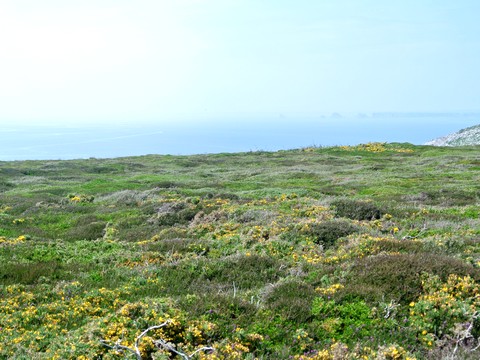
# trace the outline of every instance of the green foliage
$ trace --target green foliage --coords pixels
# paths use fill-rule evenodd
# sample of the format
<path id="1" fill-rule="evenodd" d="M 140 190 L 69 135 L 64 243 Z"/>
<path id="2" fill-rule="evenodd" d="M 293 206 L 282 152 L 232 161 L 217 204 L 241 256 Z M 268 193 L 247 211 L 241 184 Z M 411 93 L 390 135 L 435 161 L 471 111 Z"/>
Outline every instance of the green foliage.
<path id="1" fill-rule="evenodd" d="M 349 199 L 345 199 L 341 198 L 332 202 L 331 204 L 335 209 L 336 215 L 339 217 L 343 217 L 355 220 L 367 220 L 380 219 L 384 212 L 372 202 Z"/>
<path id="2" fill-rule="evenodd" d="M 311 316 L 311 306 L 315 293 L 312 286 L 296 279 L 279 282 L 266 292 L 264 300 L 267 308 L 280 315 L 290 321 L 297 323 L 303 323 L 309 320 Z"/>
<path id="3" fill-rule="evenodd" d="M 331 338 L 342 341 L 344 343 L 352 343 L 354 339 L 358 339 L 366 337 L 372 333 L 372 329 L 374 317 L 371 309 L 364 301 L 358 301 L 338 303 L 333 300 L 326 300 L 321 297 L 317 297 L 313 302 L 312 309 L 312 313 L 318 322 L 316 337 L 321 338 Z"/>
<path id="4" fill-rule="evenodd" d="M 52 281 L 71 278 L 64 272 L 65 266 L 55 261 L 48 261 L 46 262 L 42 262 L 23 264 L 14 263 L 2 265 L 0 269 L 0 284 L 7 285 L 17 284 L 28 285 L 34 284 L 45 279 Z"/>
<path id="5" fill-rule="evenodd" d="M 160 337 L 188 353 L 204 345 L 214 346 L 216 352 L 199 356 L 204 359 L 413 359 L 450 357 L 463 330 L 478 338 L 480 325 L 476 315 L 480 276 L 480 223 L 478 207 L 478 148 L 437 148 L 400 144 L 371 143 L 353 147 L 309 148 L 288 151 L 186 156 L 147 156 L 131 158 L 60 161 L 19 161 L 0 165 L 0 359 L 121 359 L 126 357 L 105 345 L 120 341 L 131 348 L 140 331 L 169 319 L 173 322 L 161 330 L 150 331 L 139 343 L 144 359 L 169 359 L 173 355 L 154 347 L 152 340 Z M 458 356 L 479 358 L 475 340 L 459 341 Z"/>
<path id="6" fill-rule="evenodd" d="M 423 272 L 437 275 L 446 280 L 449 274 L 469 275 L 478 280 L 480 279 L 480 270 L 473 267 L 456 258 L 428 253 L 421 253 L 417 254 L 400 254 L 388 255 L 384 254 L 358 259 L 354 264 L 348 276 L 346 285 L 341 294 L 347 297 L 354 295 L 365 298 L 371 301 L 379 301 L 385 296 L 405 304 L 416 299 L 421 295 L 422 287 L 420 276 Z"/>
<path id="7" fill-rule="evenodd" d="M 72 240 L 95 240 L 103 237 L 104 233 L 107 223 L 103 221 L 99 221 L 95 216 L 88 215 L 79 218 L 74 226 L 68 230 L 65 235 L 65 239 Z"/>
<path id="8" fill-rule="evenodd" d="M 312 237 L 314 242 L 322 245 L 327 248 L 334 246 L 339 238 L 345 237 L 358 231 L 358 227 L 354 226 L 350 222 L 338 220 L 332 220 L 319 223 L 313 223 L 308 225 L 308 229 L 305 231 L 306 235 Z"/>
<path id="9" fill-rule="evenodd" d="M 463 277 L 451 274 L 444 283 L 439 276 L 434 276 L 425 274 L 422 279 L 422 285 L 424 289 L 424 293 L 417 302 L 410 303 L 410 318 L 412 326 L 417 332 L 423 343 L 432 348 L 436 339 L 442 339 L 454 343 L 454 339 L 464 334 L 466 329 L 470 329 L 468 335 L 465 340 L 470 336 L 476 338 L 480 333 L 480 323 L 478 313 L 478 309 L 480 305 L 480 300 L 478 295 L 480 290 L 479 285 L 471 277 L 467 276 Z"/>

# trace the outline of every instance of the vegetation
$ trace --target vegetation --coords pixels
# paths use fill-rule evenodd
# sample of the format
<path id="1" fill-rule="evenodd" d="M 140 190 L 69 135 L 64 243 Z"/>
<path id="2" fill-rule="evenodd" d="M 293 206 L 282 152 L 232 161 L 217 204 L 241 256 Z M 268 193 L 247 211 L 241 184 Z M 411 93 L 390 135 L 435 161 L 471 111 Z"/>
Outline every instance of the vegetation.
<path id="1" fill-rule="evenodd" d="M 64 161 L 0 162 L 0 359 L 169 359 L 194 357 L 204 359 L 398 359 L 479 358 L 480 325 L 480 228 L 478 147 L 450 148 L 377 143 L 349 147 L 307 148 L 287 151 L 185 156 L 146 156 L 129 158 Z"/>

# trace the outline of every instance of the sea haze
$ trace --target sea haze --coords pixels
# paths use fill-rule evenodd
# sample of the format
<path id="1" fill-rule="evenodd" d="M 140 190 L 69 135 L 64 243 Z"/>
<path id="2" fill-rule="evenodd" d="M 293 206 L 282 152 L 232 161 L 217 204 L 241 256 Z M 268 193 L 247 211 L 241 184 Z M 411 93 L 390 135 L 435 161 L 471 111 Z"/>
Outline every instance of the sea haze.
<path id="1" fill-rule="evenodd" d="M 179 122 L 156 124 L 126 125 L 26 126 L 2 125 L 0 136 L 0 160 L 70 159 L 96 157 L 105 158 L 151 154 L 166 154 L 181 155 L 211 153 L 255 151 L 259 150 L 272 151 L 313 146 L 352 145 L 373 141 L 388 142 L 409 142 L 415 144 L 422 144 L 436 137 L 443 136 L 469 126 L 480 124 L 480 114 L 413 114 L 379 113 L 375 114 L 348 116 L 334 115 L 311 118 L 294 118 L 281 116 L 269 119 L 233 119 L 222 121 L 206 121 L 185 123 Z"/>

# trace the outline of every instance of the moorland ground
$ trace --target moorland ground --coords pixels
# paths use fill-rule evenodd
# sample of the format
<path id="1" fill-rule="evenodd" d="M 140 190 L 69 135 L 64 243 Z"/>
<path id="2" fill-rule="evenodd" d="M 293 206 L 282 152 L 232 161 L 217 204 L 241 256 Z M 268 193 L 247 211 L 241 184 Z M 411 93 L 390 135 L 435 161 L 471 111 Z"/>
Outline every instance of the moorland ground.
<path id="1" fill-rule="evenodd" d="M 189 354 L 206 345 L 215 351 L 200 351 L 196 356 L 207 359 L 366 359 L 479 358 L 476 339 L 480 336 L 480 206 L 480 147 L 445 148 L 392 143 L 374 143 L 348 147 L 308 148 L 287 151 L 183 156 L 161 155 L 108 159 L 0 162 L 0 359 L 112 359 L 135 358 L 135 339 L 147 328 L 167 322 L 164 327 L 147 332 L 136 344 L 142 359 L 175 359 L 175 352 L 158 339 L 175 345 L 177 351 Z"/>

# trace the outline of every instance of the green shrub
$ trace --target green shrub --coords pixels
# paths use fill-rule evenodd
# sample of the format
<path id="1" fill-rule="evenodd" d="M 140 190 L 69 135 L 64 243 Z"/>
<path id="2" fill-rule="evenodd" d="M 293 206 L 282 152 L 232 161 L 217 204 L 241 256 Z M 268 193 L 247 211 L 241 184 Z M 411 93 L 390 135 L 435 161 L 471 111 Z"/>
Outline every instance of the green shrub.
<path id="1" fill-rule="evenodd" d="M 42 262 L 23 264 L 16 263 L 10 264 L 5 264 L 0 267 L 0 284 L 6 285 L 15 284 L 23 284 L 28 285 L 35 284 L 41 278 L 48 278 L 49 280 L 68 279 L 69 277 L 65 273 L 62 265 L 56 261 L 49 261 L 47 262 Z"/>
<path id="2" fill-rule="evenodd" d="M 438 190 L 431 190 L 417 194 L 413 195 L 405 196 L 405 200 L 427 205 L 438 205 L 446 207 L 455 206 L 464 206 L 474 204 L 478 201 L 479 192 L 466 191 L 461 189 L 451 188 L 443 188 Z"/>
<path id="3" fill-rule="evenodd" d="M 317 328 L 317 335 L 320 339 L 331 338 L 347 343 L 354 343 L 361 338 L 371 335 L 373 319 L 372 310 L 365 302 L 361 301 L 338 303 L 333 300 L 328 300 L 318 297 L 313 300 L 312 313 L 316 320 L 322 322 Z"/>
<path id="4" fill-rule="evenodd" d="M 293 279 L 278 283 L 268 290 L 264 298 L 267 309 L 269 309 L 276 313 L 278 313 L 290 321 L 297 323 L 302 323 L 308 320 L 312 315 L 311 310 L 312 302 L 316 294 L 312 286 L 298 279 Z"/>
<path id="5" fill-rule="evenodd" d="M 232 287 L 234 282 L 236 287 L 243 290 L 264 286 L 265 284 L 277 281 L 281 276 L 285 275 L 285 270 L 281 270 L 281 265 L 278 260 L 270 257 L 255 255 L 244 255 L 232 256 L 220 261 L 212 261 L 209 265 L 209 270 L 203 274 L 205 280 L 218 282 L 226 285 Z"/>
<path id="6" fill-rule="evenodd" d="M 233 297 L 233 294 L 211 293 L 213 294 L 188 295 L 180 299 L 180 306 L 190 313 L 195 318 L 199 318 L 203 317 L 215 322 L 219 327 L 217 333 L 218 335 L 230 332 L 237 326 L 242 328 L 250 326 L 257 311 L 257 306 L 239 297 Z"/>
<path id="7" fill-rule="evenodd" d="M 426 252 L 425 245 L 421 242 L 418 241 L 404 240 L 384 239 L 381 241 L 376 242 L 376 246 L 378 246 L 378 252 L 388 252 L 393 253 L 391 252 L 408 253 L 421 253 Z"/>
<path id="8" fill-rule="evenodd" d="M 68 230 L 65 236 L 66 240 L 95 240 L 99 238 L 103 237 L 104 231 L 106 226 L 106 222 L 102 221 L 98 221 L 97 217 L 93 215 L 86 215 L 79 218 L 76 223 L 72 228 Z"/>
<path id="9" fill-rule="evenodd" d="M 170 239 L 161 240 L 149 243 L 145 246 L 145 251 L 151 251 L 158 252 L 164 254 L 169 252 L 172 253 L 191 253 L 204 254 L 208 253 L 210 244 L 204 240 L 200 240 L 184 238 L 176 238 Z"/>
<path id="10" fill-rule="evenodd" d="M 285 269 L 280 269 L 280 263 L 275 259 L 268 257 L 254 255 L 250 256 L 242 255 L 225 258 L 220 260 L 216 259 L 209 261 L 203 259 L 164 266 L 158 269 L 159 276 L 167 293 L 176 294 L 195 293 L 200 294 L 216 292 L 227 292 L 233 294 L 235 290 L 242 291 L 250 289 L 262 287 L 269 283 L 273 283 L 286 273 Z"/>
<path id="11" fill-rule="evenodd" d="M 384 212 L 372 202 L 349 199 L 339 199 L 332 202 L 331 204 L 335 209 L 336 215 L 339 217 L 343 217 L 355 220 L 367 220 L 380 219 Z"/>
<path id="12" fill-rule="evenodd" d="M 360 297 L 370 301 L 380 301 L 384 297 L 388 300 L 393 299 L 405 304 L 416 299 L 421 293 L 422 288 L 420 275 L 425 272 L 440 276 L 441 279 L 446 279 L 450 274 L 469 275 L 478 281 L 480 277 L 480 270 L 453 257 L 424 253 L 417 254 L 402 254 L 388 255 L 384 254 L 362 258 L 356 261 L 347 277 L 345 288 L 338 292 L 343 297 Z"/>
<path id="13" fill-rule="evenodd" d="M 194 207 L 190 207 L 183 203 L 178 203 L 174 204 L 165 204 L 158 210 L 158 214 L 152 217 L 148 222 L 156 224 L 160 226 L 170 226 L 186 224 L 194 219 L 195 215 L 201 210 L 201 206 L 197 205 Z"/>
<path id="14" fill-rule="evenodd" d="M 313 241 L 318 244 L 320 244 L 327 248 L 334 246 L 339 238 L 341 238 L 356 232 L 358 231 L 358 228 L 347 221 L 337 220 L 328 221 L 319 223 L 313 223 L 308 225 L 308 230 L 306 230 L 306 235 L 313 237 Z"/>
<path id="15" fill-rule="evenodd" d="M 4 180 L 0 180 L 0 192 L 3 192 L 11 189 L 16 186 L 15 185 L 9 182 Z"/>
<path id="16" fill-rule="evenodd" d="M 478 309 L 480 305 L 480 300 L 478 296 L 480 289 L 478 282 L 468 276 L 460 276 L 451 274 L 448 278 L 446 282 L 442 282 L 438 276 L 426 275 L 422 277 L 422 282 L 424 293 L 415 303 L 413 302 L 409 305 L 411 326 L 416 330 L 421 341 L 425 343 L 432 342 L 436 339 L 441 339 L 446 343 L 454 344 L 456 335 L 461 334 L 461 329 L 466 329 L 469 325 L 472 339 L 478 338 L 480 331 L 480 322 L 478 318 Z"/>

